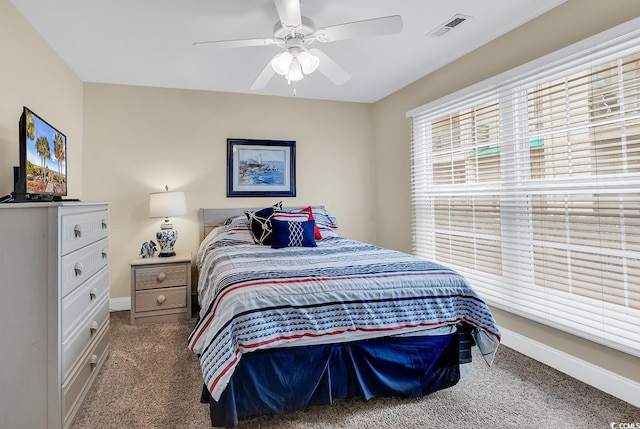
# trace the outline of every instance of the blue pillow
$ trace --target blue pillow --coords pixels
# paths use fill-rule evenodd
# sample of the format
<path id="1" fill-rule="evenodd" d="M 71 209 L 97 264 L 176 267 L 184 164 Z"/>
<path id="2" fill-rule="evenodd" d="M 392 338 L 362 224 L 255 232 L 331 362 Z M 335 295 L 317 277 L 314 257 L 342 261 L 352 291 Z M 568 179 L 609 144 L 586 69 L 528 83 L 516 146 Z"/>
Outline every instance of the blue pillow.
<path id="1" fill-rule="evenodd" d="M 250 223 L 251 234 L 256 244 L 265 245 L 270 245 L 271 243 L 272 228 L 271 221 L 275 211 L 282 209 L 282 201 L 273 206 L 264 208 L 257 211 L 245 211 L 245 214 Z"/>
<path id="2" fill-rule="evenodd" d="M 284 221 L 273 219 L 271 221 L 272 227 L 271 248 L 298 247 L 317 247 L 314 235 L 314 230 L 315 222 L 312 220 L 302 221 Z"/>

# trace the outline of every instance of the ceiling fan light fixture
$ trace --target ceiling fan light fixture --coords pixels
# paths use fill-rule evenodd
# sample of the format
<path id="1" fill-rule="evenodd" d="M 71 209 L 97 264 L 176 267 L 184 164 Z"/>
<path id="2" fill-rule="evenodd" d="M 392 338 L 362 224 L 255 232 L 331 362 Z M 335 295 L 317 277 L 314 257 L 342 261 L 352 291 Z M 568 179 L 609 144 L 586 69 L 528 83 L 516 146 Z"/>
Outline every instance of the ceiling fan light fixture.
<path id="1" fill-rule="evenodd" d="M 290 69 L 292 64 L 293 56 L 287 51 L 274 55 L 271 64 L 275 72 L 283 76 L 287 75 Z"/>
<path id="2" fill-rule="evenodd" d="M 296 57 L 300 63 L 302 70 L 304 74 L 310 74 L 314 72 L 318 68 L 320 61 L 319 57 L 312 54 L 307 51 L 303 51 Z"/>
<path id="3" fill-rule="evenodd" d="M 302 80 L 304 77 L 302 67 L 298 58 L 294 57 L 291 62 L 289 69 L 285 76 L 289 82 Z"/>
<path id="4" fill-rule="evenodd" d="M 232 48 L 276 45 L 285 51 L 273 56 L 250 86 L 252 90 L 263 89 L 275 74 L 283 76 L 290 83 L 301 79 L 317 70 L 336 85 L 344 85 L 351 77 L 349 73 L 319 49 L 307 48 L 312 42 L 332 42 L 356 38 L 397 34 L 402 32 L 403 20 L 400 15 L 394 15 L 348 22 L 317 29 L 313 21 L 301 14 L 301 3 L 306 0 L 271 0 L 275 3 L 278 19 L 273 28 L 272 38 L 221 40 L 198 42 L 193 43 L 194 46 L 211 45 L 221 48 Z M 462 16 L 459 20 L 449 21 L 448 25 L 455 26 L 463 21 Z"/>

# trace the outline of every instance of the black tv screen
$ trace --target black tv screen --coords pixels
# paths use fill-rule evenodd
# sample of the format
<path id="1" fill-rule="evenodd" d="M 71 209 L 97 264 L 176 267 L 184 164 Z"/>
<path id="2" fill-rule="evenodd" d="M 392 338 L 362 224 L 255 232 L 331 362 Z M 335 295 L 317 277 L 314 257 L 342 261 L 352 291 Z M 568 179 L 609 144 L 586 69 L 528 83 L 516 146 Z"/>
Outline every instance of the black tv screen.
<path id="1" fill-rule="evenodd" d="M 66 136 L 28 108 L 24 107 L 20 123 L 20 173 L 25 184 L 25 194 L 32 194 L 49 195 L 53 197 L 67 196 L 67 157 Z"/>

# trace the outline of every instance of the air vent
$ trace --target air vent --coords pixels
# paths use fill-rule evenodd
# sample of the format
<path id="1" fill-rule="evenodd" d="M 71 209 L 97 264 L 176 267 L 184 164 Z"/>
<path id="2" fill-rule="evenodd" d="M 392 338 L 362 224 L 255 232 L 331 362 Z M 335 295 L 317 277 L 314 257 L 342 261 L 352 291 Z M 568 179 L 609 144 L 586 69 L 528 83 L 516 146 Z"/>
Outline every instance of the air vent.
<path id="1" fill-rule="evenodd" d="M 464 18 L 463 17 L 457 16 L 445 25 L 445 27 L 453 28 L 454 27 L 467 20 Z"/>
<path id="2" fill-rule="evenodd" d="M 466 21 L 472 17 L 470 16 L 459 14 L 457 14 L 451 18 L 444 23 L 440 25 L 430 32 L 425 35 L 435 37 L 440 37 L 447 33 L 454 28 L 458 26 Z"/>

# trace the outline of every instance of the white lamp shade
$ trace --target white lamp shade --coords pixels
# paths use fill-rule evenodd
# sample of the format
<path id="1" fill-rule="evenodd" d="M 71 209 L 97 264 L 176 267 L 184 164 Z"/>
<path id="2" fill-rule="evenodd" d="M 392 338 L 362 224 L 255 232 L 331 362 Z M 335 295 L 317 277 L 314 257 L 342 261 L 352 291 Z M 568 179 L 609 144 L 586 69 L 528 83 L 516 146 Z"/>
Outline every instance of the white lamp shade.
<path id="1" fill-rule="evenodd" d="M 306 74 L 310 74 L 314 72 L 318 68 L 320 60 L 317 56 L 313 55 L 306 51 L 303 51 L 297 56 L 302 68 L 302 71 Z"/>
<path id="2" fill-rule="evenodd" d="M 289 70 L 285 76 L 288 81 L 297 81 L 302 80 L 304 76 L 300 62 L 297 58 L 293 58 L 291 62 Z"/>
<path id="3" fill-rule="evenodd" d="M 285 51 L 274 56 L 271 62 L 272 67 L 276 73 L 284 76 L 288 71 L 290 67 L 293 58 L 291 54 L 287 51 Z"/>
<path id="4" fill-rule="evenodd" d="M 185 199 L 184 192 L 159 192 L 150 194 L 149 211 L 149 217 L 169 217 L 183 215 L 187 214 L 186 200 Z"/>

